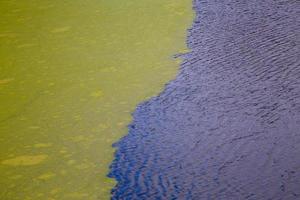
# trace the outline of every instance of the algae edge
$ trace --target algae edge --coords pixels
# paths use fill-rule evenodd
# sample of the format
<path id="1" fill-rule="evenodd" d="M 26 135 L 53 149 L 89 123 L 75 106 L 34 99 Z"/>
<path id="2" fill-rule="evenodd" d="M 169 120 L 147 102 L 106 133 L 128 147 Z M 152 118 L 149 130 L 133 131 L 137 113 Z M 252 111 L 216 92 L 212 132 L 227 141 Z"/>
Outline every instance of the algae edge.
<path id="1" fill-rule="evenodd" d="M 189 19 L 185 31 L 185 38 L 184 42 L 186 48 L 182 50 L 176 51 L 179 53 L 175 53 L 169 58 L 175 60 L 178 68 L 177 69 L 175 73 L 177 73 L 178 74 L 172 77 L 168 82 L 164 84 L 164 86 L 157 95 L 154 95 L 141 102 L 137 104 L 136 109 L 145 103 L 149 101 L 157 96 L 160 96 L 161 93 L 163 93 L 168 84 L 174 80 L 176 80 L 176 78 L 181 69 L 181 64 L 186 54 L 187 54 L 191 51 L 190 50 L 187 45 L 187 38 L 189 34 L 190 27 L 193 25 L 195 18 L 196 14 L 193 5 L 194 0 L 190 0 L 190 12 L 188 17 Z M 111 191 L 112 197 L 111 199 L 115 199 L 113 195 L 114 195 L 114 191 L 118 186 L 118 175 L 114 174 L 112 170 L 113 166 L 118 158 L 116 156 L 118 149 L 118 144 L 123 138 L 127 137 L 128 132 L 132 125 L 131 123 L 134 117 L 134 112 L 131 113 L 131 117 L 130 122 L 127 126 L 126 130 L 126 134 L 111 146 L 115 149 L 114 155 L 114 159 L 110 165 L 110 172 L 106 175 L 110 178 L 115 180 L 115 185 L 112 189 Z"/>

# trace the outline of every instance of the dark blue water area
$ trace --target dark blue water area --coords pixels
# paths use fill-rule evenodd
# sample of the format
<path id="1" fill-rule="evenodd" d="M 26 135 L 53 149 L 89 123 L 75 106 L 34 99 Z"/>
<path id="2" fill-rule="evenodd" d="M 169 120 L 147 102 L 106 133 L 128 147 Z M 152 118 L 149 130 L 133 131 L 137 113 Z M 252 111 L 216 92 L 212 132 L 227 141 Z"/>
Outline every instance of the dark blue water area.
<path id="1" fill-rule="evenodd" d="M 300 2 L 296 0 L 194 0 L 194 8 L 196 15 L 193 25 L 188 31 L 187 42 L 190 52 L 180 56 L 184 59 L 176 79 L 167 84 L 163 92 L 138 106 L 133 114 L 133 120 L 128 129 L 128 134 L 115 144 L 116 152 L 109 176 L 117 179 L 117 185 L 112 191 L 112 199 L 137 200 L 149 199 L 162 200 L 176 199 L 197 200 L 205 199 L 212 200 L 289 200 L 300 199 L 300 63 L 299 52 Z"/>

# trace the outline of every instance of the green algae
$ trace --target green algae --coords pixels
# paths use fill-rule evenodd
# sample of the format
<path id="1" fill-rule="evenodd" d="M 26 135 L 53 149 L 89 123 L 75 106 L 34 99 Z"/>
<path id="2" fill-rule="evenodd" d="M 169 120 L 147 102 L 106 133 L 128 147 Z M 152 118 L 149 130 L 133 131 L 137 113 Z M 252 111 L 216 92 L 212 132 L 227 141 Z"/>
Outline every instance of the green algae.
<path id="1" fill-rule="evenodd" d="M 56 0 L 48 1 L 26 0 L 27 1 L 3 0 L 0 4 L 0 107 L 0 166 L 1 178 L 0 199 L 28 199 L 108 199 L 115 181 L 106 177 L 115 150 L 110 146 L 126 133 L 126 126 L 131 120 L 130 114 L 137 104 L 161 91 L 163 85 L 175 76 L 179 61 L 171 58 L 174 54 L 186 51 L 185 41 L 187 28 L 192 20 L 191 0 L 134 0 L 128 1 L 114 0 L 60 1 Z"/>

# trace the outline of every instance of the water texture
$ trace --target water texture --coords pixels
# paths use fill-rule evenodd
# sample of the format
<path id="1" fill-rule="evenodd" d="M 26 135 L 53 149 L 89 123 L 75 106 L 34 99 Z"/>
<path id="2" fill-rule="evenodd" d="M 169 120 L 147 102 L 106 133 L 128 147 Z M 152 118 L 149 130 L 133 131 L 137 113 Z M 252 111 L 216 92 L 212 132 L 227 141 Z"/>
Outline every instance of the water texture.
<path id="1" fill-rule="evenodd" d="M 111 166 L 110 176 L 117 180 L 118 184 L 112 191 L 113 199 L 180 199 L 273 200 L 300 200 L 300 63 L 299 59 L 300 3 L 294 0 L 246 0 L 209 0 L 194 0 L 194 7 L 197 16 L 189 32 L 188 43 L 191 52 L 180 56 L 184 59 L 179 73 L 175 80 L 170 82 L 161 94 L 139 105 L 133 115 L 134 119 L 128 128 L 128 135 L 115 144 L 117 150 L 114 161 Z"/>
<path id="2" fill-rule="evenodd" d="M 116 181 L 107 177 L 114 150 L 111 145 L 126 133 L 126 126 L 131 120 L 131 113 L 138 103 L 158 93 L 166 82 L 175 77 L 179 60 L 173 59 L 172 54 L 186 50 L 186 30 L 192 21 L 191 0 L 73 0 L 69 1 L 55 0 L 0 0 L 0 200 L 101 200 L 110 198 L 110 191 Z"/>

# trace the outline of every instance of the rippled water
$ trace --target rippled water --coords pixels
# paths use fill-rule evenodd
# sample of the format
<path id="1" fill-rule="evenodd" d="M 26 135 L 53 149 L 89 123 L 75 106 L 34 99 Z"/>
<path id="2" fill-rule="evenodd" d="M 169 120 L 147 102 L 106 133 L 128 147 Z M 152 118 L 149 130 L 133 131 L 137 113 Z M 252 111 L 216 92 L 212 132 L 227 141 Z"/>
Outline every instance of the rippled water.
<path id="1" fill-rule="evenodd" d="M 191 52 L 181 56 L 185 59 L 177 78 L 168 84 L 164 91 L 158 96 L 139 105 L 134 114 L 134 119 L 129 128 L 128 134 L 115 145 L 117 150 L 110 175 L 119 182 L 113 191 L 113 199 L 215 199 L 238 200 L 244 199 L 259 200 L 295 200 L 300 198 L 300 85 L 299 34 L 300 30 L 299 17 L 299 1 L 275 1 L 271 0 L 259 1 L 250 0 L 246 1 L 236 0 L 217 1 L 195 0 L 194 5 L 197 16 L 189 33 L 188 44 Z"/>
<path id="2" fill-rule="evenodd" d="M 0 0 L 0 166 L 0 200 L 54 199 L 61 200 L 90 199 L 108 199 L 115 182 L 106 176 L 113 157 L 112 143 L 118 140 L 126 131 L 126 125 L 130 120 L 130 113 L 138 103 L 159 92 L 164 84 L 174 76 L 179 63 L 170 57 L 175 54 L 186 50 L 185 39 L 186 29 L 192 20 L 191 4 L 190 0 L 125 0 L 75 0 L 71 1 L 49 0 L 29 0 L 25 1 L 9 0 Z"/>

